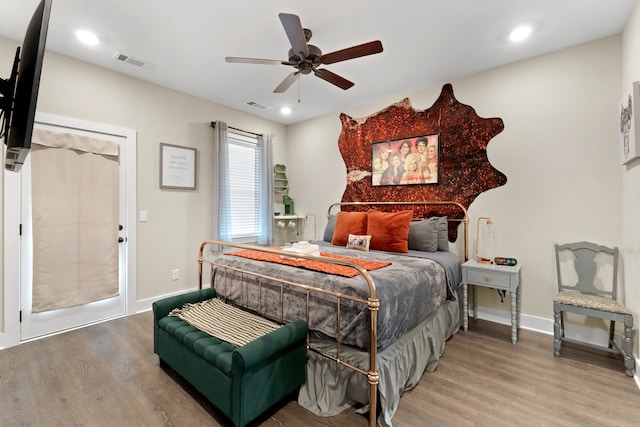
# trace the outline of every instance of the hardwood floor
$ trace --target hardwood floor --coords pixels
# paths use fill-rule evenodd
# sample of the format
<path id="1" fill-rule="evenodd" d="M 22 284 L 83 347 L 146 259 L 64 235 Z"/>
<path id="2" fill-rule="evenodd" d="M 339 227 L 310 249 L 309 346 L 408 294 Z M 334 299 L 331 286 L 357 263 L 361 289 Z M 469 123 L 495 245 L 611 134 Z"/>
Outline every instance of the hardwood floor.
<path id="1" fill-rule="evenodd" d="M 393 426 L 640 426 L 640 393 L 633 379 L 625 376 L 622 360 L 566 344 L 560 358 L 553 357 L 552 337 L 522 330 L 517 345 L 510 344 L 510 327 L 471 319 L 469 332 L 459 332 L 448 342 L 438 369 L 432 373 L 425 373 L 418 386 L 403 395 Z M 153 350 L 152 315 L 148 312 L 49 337 L 0 351 L 0 426 L 225 426 L 229 423 L 174 373 L 161 369 Z M 294 396 L 253 424 L 263 426 L 367 426 L 367 419 L 351 410 L 330 418 L 318 418 L 297 405 Z"/>

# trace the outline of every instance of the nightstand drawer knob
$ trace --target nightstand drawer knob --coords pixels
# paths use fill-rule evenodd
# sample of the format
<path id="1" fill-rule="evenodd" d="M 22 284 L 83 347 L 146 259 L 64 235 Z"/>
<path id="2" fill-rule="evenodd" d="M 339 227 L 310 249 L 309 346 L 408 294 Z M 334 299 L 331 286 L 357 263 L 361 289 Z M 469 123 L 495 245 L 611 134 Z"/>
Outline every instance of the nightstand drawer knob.
<path id="1" fill-rule="evenodd" d="M 491 278 L 487 276 L 485 276 L 484 279 L 485 282 L 490 282 L 491 280 Z"/>

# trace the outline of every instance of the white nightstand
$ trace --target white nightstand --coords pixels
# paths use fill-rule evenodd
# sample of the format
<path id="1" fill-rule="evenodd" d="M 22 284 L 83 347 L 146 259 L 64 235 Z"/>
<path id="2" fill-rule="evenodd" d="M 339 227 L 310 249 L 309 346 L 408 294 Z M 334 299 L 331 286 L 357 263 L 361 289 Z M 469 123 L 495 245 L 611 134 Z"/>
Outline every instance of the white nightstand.
<path id="1" fill-rule="evenodd" d="M 474 285 L 473 306 L 474 318 L 477 318 L 477 287 L 479 286 L 501 290 L 509 292 L 511 297 L 511 321 L 512 331 L 511 338 L 514 345 L 517 341 L 517 334 L 520 324 L 520 271 L 521 265 L 511 266 L 505 266 L 479 263 L 474 260 L 469 260 L 462 265 L 463 301 L 463 328 L 465 332 L 468 328 L 468 285 Z"/>

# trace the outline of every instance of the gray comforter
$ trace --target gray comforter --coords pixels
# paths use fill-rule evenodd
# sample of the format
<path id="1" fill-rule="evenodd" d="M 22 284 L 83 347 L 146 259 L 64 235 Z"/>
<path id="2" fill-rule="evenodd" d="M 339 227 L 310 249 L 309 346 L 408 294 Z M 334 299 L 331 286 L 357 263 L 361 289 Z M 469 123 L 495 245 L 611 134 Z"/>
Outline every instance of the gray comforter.
<path id="1" fill-rule="evenodd" d="M 457 255 L 447 252 L 436 252 L 432 253 L 412 251 L 408 254 L 399 254 L 377 251 L 364 252 L 332 246 L 324 242 L 313 242 L 320 245 L 321 252 L 329 252 L 351 257 L 392 262 L 389 266 L 369 272 L 376 286 L 380 307 L 378 314 L 378 349 L 382 350 L 401 336 L 414 328 L 446 300 L 455 298 L 455 289 L 460 282 L 460 265 Z M 292 321 L 298 319 L 306 319 L 306 296 L 304 291 L 288 289 L 284 296 L 284 304 L 280 304 L 280 287 L 266 280 L 218 267 L 212 273 L 212 284 L 220 295 L 226 295 L 231 302 L 259 312 L 276 320 Z M 370 347 L 370 315 L 366 305 L 347 300 L 341 302 L 340 328 L 337 327 L 337 299 L 331 296 L 312 294 L 310 298 L 309 329 L 335 339 L 339 333 L 342 343 L 365 349 Z M 367 299 L 369 295 L 369 288 L 361 276 L 347 278 L 269 262 L 251 260 L 231 255 L 224 255 L 218 258 L 217 262 L 270 276 Z M 261 292 L 254 286 L 259 280 L 262 286 Z"/>

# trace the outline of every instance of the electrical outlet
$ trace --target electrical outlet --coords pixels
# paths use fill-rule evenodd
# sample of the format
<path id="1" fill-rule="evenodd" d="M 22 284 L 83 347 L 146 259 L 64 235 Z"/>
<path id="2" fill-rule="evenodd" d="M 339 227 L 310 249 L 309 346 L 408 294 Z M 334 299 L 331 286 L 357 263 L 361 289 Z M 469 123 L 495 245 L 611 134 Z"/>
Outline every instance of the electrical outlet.
<path id="1" fill-rule="evenodd" d="M 179 280 L 179 269 L 173 269 L 172 272 L 172 280 Z"/>

